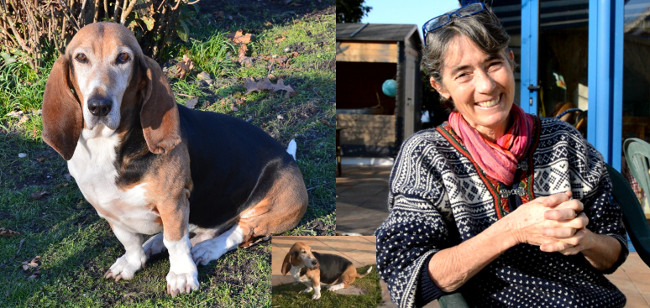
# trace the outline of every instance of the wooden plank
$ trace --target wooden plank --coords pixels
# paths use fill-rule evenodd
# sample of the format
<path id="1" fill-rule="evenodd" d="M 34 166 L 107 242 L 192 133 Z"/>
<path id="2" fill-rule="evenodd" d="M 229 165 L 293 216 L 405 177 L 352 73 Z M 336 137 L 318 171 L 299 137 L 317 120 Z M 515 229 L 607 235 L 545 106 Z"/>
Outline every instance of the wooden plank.
<path id="1" fill-rule="evenodd" d="M 398 47 L 396 43 L 387 44 L 387 43 L 361 42 L 337 42 L 337 50 L 336 61 L 351 62 L 372 62 L 393 63 L 397 63 L 398 57 Z"/>

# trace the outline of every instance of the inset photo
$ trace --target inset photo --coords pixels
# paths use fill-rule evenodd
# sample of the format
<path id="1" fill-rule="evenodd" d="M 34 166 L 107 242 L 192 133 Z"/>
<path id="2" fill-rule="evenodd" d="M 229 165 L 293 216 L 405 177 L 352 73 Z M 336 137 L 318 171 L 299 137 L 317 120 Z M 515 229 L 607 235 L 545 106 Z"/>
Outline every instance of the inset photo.
<path id="1" fill-rule="evenodd" d="M 272 241 L 272 307 L 377 307 L 382 301 L 381 289 L 376 267 L 376 241 L 374 236 L 273 236 Z"/>

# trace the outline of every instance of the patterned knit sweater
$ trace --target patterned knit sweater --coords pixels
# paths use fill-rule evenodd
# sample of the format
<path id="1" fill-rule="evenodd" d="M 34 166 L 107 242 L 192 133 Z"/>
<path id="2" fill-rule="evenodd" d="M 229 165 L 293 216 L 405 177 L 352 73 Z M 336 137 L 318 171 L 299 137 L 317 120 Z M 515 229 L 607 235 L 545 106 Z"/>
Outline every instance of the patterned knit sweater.
<path id="1" fill-rule="evenodd" d="M 589 221 L 588 229 L 598 234 L 610 235 L 622 243 L 622 253 L 617 262 L 607 273 L 613 272 L 625 259 L 628 253 L 621 212 L 611 193 L 611 183 L 602 157 L 574 128 L 562 121 L 536 118 L 533 143 L 528 154 L 519 165 L 519 182 L 510 187 L 504 187 L 480 171 L 457 136 L 446 122 L 436 129 L 422 131 L 411 137 L 402 145 L 391 174 L 388 202 L 390 214 L 377 231 L 377 264 L 380 275 L 387 282 L 391 298 L 400 307 L 421 306 L 445 294 L 433 282 L 427 273 L 427 265 L 433 254 L 440 250 L 454 246 L 478 234 L 521 204 L 538 197 L 571 190 L 574 198 L 583 201 Z M 520 244 L 509 249 L 467 282 L 459 289 L 470 306 L 487 307 L 493 306 L 536 307 L 616 307 L 625 305 L 625 296 L 580 254 L 572 256 L 541 252 L 537 246 Z"/>

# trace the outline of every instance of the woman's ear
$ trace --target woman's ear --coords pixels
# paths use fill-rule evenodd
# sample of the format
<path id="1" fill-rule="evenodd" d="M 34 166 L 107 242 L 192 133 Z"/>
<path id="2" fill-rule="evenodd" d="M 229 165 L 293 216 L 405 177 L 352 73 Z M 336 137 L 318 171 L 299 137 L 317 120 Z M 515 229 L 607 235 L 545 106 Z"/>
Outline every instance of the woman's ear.
<path id="1" fill-rule="evenodd" d="M 430 77 L 430 83 L 431 85 L 440 95 L 446 99 L 450 99 L 450 95 L 448 91 L 443 87 L 441 83 L 437 82 L 434 78 L 435 77 Z"/>

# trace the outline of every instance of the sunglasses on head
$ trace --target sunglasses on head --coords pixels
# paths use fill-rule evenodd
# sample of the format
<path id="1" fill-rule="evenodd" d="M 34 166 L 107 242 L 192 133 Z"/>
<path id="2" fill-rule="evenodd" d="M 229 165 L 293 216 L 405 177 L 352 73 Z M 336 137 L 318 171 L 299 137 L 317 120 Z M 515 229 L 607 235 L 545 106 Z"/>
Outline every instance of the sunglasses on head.
<path id="1" fill-rule="evenodd" d="M 442 15 L 433 18 L 428 21 L 423 25 L 422 29 L 424 40 L 424 44 L 426 47 L 426 36 L 428 32 L 434 31 L 448 24 L 452 21 L 452 16 L 456 16 L 458 18 L 462 18 L 474 15 L 479 13 L 485 10 L 485 6 L 483 2 L 478 2 L 463 6 L 456 10 L 448 12 Z"/>

